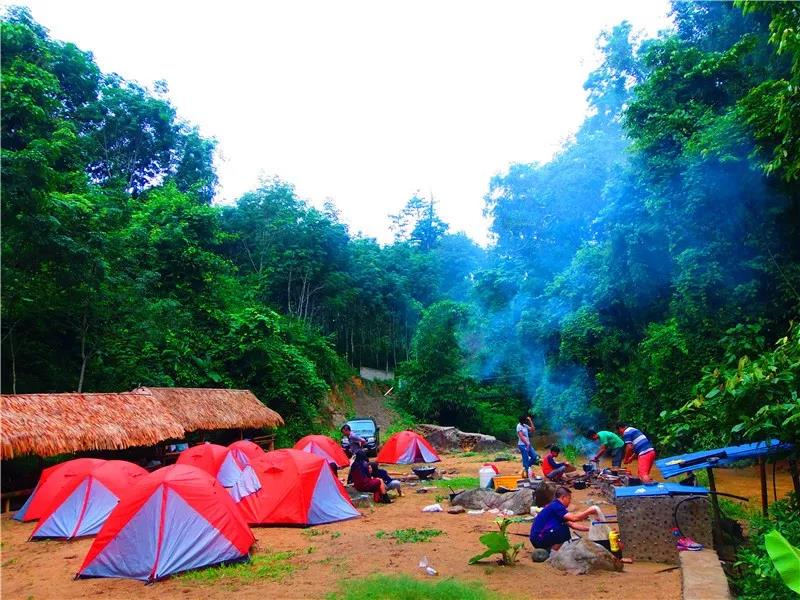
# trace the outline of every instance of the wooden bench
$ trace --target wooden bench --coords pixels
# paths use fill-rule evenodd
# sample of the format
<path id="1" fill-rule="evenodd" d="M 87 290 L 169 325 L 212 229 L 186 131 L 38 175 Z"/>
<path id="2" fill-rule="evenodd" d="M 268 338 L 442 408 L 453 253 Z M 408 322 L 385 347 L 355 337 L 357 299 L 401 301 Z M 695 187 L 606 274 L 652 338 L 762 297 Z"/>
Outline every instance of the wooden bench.
<path id="1" fill-rule="evenodd" d="M 30 496 L 33 492 L 35 488 L 29 488 L 31 489 L 26 489 L 9 492 L 5 492 L 0 495 L 0 499 L 2 499 L 2 512 L 9 512 L 10 510 L 11 499 L 14 498 L 26 496 Z"/>

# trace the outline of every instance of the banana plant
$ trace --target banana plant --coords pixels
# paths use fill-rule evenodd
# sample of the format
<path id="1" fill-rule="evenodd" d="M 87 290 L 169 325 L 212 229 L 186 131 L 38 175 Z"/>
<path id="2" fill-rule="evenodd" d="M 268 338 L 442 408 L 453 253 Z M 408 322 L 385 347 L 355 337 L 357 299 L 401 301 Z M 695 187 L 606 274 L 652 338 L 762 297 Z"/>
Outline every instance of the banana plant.
<path id="1" fill-rule="evenodd" d="M 765 535 L 765 546 L 768 554 L 775 568 L 778 572 L 785 584 L 795 593 L 800 594 L 800 549 L 792 546 L 780 532 L 774 530 Z"/>
<path id="2" fill-rule="evenodd" d="M 513 523 L 521 522 L 525 519 L 519 518 L 509 518 L 501 517 L 494 520 L 500 531 L 484 534 L 478 540 L 487 547 L 486 551 L 469 559 L 469 564 L 474 564 L 495 554 L 502 555 L 498 562 L 503 565 L 514 565 L 518 554 L 524 545 L 523 543 L 511 544 L 508 538 L 507 527 Z"/>

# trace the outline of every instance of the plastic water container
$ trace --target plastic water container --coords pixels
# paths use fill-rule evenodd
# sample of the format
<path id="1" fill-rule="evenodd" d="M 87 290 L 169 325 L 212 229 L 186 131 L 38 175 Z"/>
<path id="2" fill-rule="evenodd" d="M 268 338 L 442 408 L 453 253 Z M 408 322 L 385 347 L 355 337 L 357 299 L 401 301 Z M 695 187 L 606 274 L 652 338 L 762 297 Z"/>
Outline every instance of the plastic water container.
<path id="1" fill-rule="evenodd" d="M 484 466 L 479 469 L 479 486 L 482 488 L 486 488 L 490 487 L 493 479 L 496 475 L 495 469 L 490 466 Z"/>

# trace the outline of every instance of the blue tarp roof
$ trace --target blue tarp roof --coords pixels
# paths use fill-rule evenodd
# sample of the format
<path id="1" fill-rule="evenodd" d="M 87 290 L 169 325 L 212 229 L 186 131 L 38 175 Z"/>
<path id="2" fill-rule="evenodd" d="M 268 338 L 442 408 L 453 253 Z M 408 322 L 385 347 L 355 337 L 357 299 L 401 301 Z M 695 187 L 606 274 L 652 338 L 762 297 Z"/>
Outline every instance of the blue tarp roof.
<path id="1" fill-rule="evenodd" d="M 704 487 L 692 486 L 685 486 L 673 483 L 660 483 L 662 484 L 647 486 L 635 486 L 615 487 L 615 498 L 636 497 L 646 497 L 670 495 L 708 495 L 708 489 Z"/>
<path id="2" fill-rule="evenodd" d="M 783 443 L 778 440 L 772 440 L 768 442 L 760 442 L 690 453 L 657 460 L 655 464 L 666 479 L 689 471 L 717 466 L 727 466 L 736 461 L 787 451 L 793 448 L 792 444 Z M 692 464 L 685 464 L 689 460 Z M 715 455 L 719 460 L 714 460 Z"/>

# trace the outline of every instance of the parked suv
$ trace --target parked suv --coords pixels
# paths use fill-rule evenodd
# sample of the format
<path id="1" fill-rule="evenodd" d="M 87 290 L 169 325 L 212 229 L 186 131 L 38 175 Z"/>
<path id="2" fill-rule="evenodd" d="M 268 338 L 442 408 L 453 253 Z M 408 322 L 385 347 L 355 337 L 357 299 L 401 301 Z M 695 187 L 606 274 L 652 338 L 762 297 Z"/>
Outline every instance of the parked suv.
<path id="1" fill-rule="evenodd" d="M 354 434 L 366 440 L 366 450 L 368 455 L 373 456 L 377 455 L 378 449 L 380 445 L 379 435 L 380 429 L 375 420 L 370 417 L 355 417 L 341 426 L 349 425 Z M 348 438 L 343 436 L 341 442 L 343 450 L 350 456 L 352 455 L 349 446 L 349 442 Z"/>

